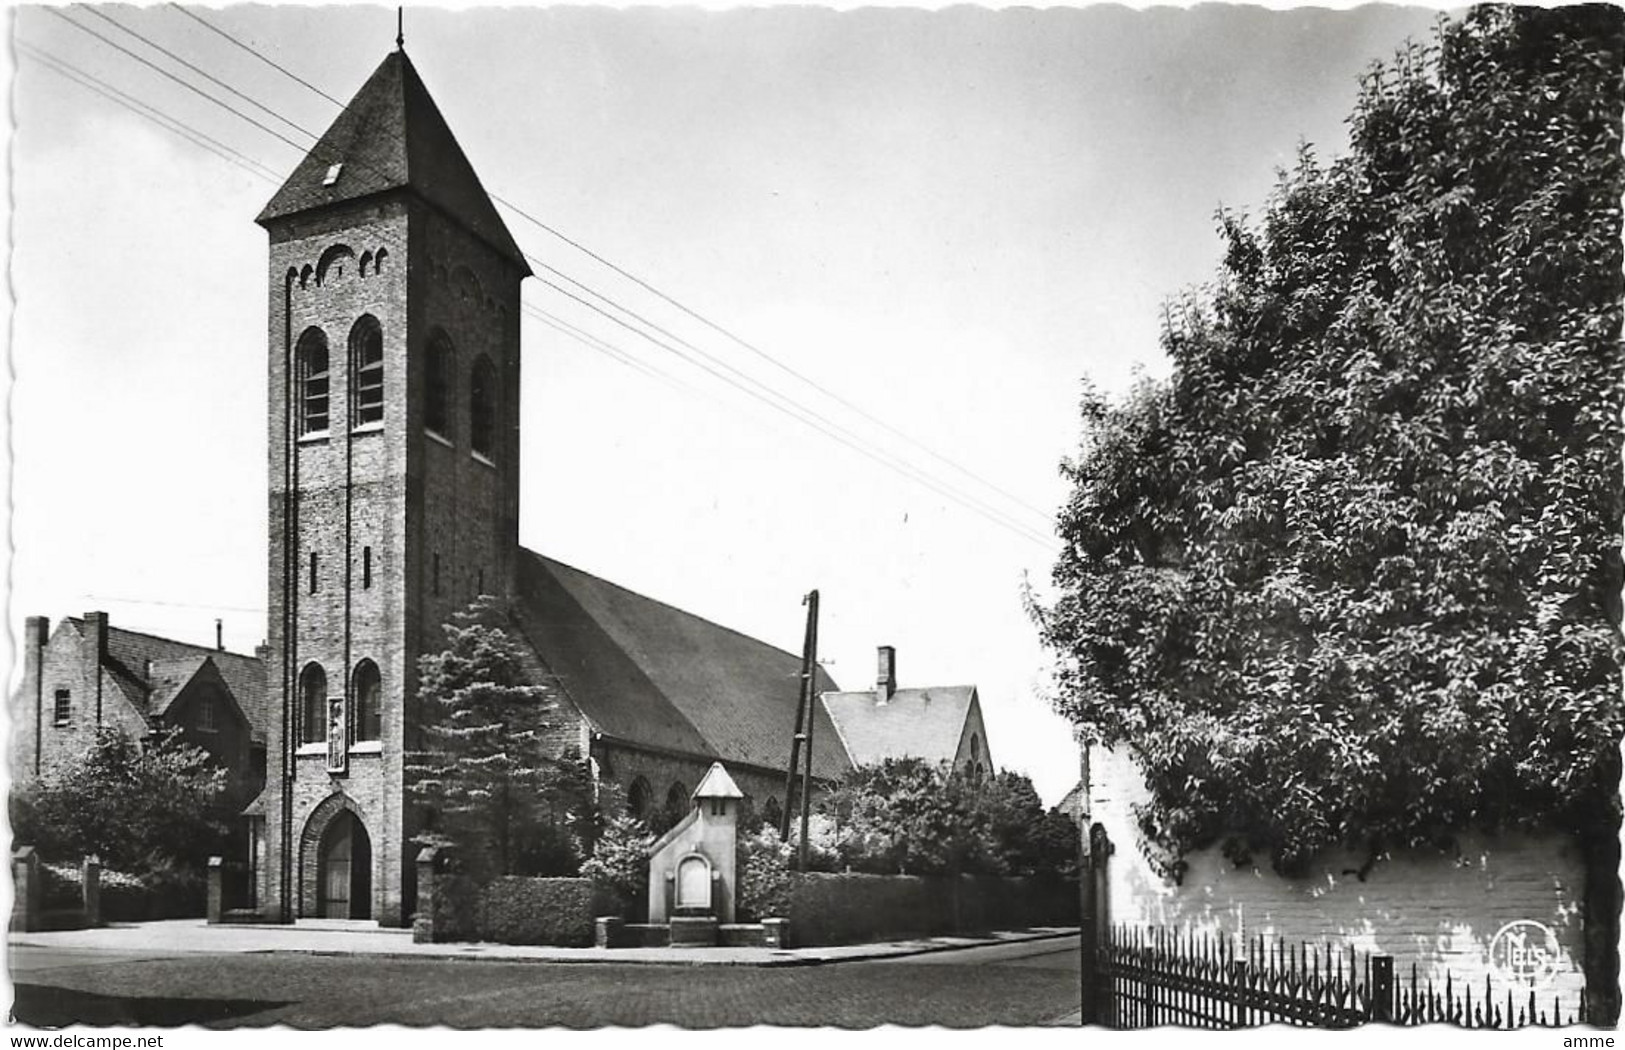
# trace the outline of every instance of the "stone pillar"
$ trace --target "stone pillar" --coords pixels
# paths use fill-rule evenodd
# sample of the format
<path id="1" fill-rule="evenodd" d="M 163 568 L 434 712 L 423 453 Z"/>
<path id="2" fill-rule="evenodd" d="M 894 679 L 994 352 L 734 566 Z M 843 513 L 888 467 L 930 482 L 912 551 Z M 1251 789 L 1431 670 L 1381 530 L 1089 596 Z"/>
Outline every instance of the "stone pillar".
<path id="1" fill-rule="evenodd" d="M 599 948 L 606 948 L 618 947 L 623 943 L 624 935 L 624 920 L 617 916 L 602 916 L 595 919 L 595 946 Z"/>
<path id="2" fill-rule="evenodd" d="M 22 846 L 13 853 L 12 867 L 15 897 L 11 923 L 13 931 L 30 932 L 38 930 L 41 924 L 42 885 L 38 854 L 32 846 Z"/>
<path id="3" fill-rule="evenodd" d="M 787 919 L 781 918 L 767 918 L 762 921 L 764 932 L 764 940 L 767 947 L 774 948 L 789 948 L 789 923 Z"/>
<path id="4" fill-rule="evenodd" d="M 220 924 L 224 910 L 224 879 L 223 858 L 217 854 L 209 857 L 207 864 L 207 924 Z"/>
<path id="5" fill-rule="evenodd" d="M 416 911 L 413 917 L 413 943 L 433 943 L 435 939 L 435 873 L 437 850 L 432 847 L 426 847 L 419 852 L 416 861 Z"/>
<path id="6" fill-rule="evenodd" d="M 97 855 L 91 854 L 82 860 L 81 877 L 82 900 L 86 926 L 91 927 L 101 926 L 99 884 L 101 863 Z"/>

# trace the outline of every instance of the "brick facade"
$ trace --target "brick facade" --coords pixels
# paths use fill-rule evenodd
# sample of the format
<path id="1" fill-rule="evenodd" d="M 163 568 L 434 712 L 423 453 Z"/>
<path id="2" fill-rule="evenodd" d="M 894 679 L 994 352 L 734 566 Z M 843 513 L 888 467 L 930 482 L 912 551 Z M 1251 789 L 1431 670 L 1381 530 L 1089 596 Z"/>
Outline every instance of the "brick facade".
<path id="1" fill-rule="evenodd" d="M 205 648 L 137 634 L 112 627 L 106 614 L 92 611 L 79 620 L 62 620 L 53 632 L 46 617 L 28 616 L 22 636 L 23 677 L 10 702 L 11 733 L 9 755 L 14 780 L 51 779 L 76 765 L 93 744 L 99 727 L 115 728 L 136 741 L 163 727 L 178 727 L 185 742 L 204 749 L 228 774 L 235 797 L 247 802 L 263 785 L 263 769 L 257 759 L 252 719 L 261 702 L 258 696 L 236 694 Z M 145 648 L 166 656 L 186 654 L 192 667 L 159 711 L 155 699 L 167 684 L 155 677 L 150 663 L 129 657 Z M 220 654 L 220 658 L 251 663 L 238 654 Z M 58 694 L 62 694 L 64 717 L 58 718 Z"/>
<path id="2" fill-rule="evenodd" d="M 419 198 L 403 191 L 269 223 L 270 239 L 270 708 L 268 751 L 286 786 L 267 795 L 260 897 L 274 920 L 311 915 L 317 911 L 318 848 L 326 822 L 341 811 L 352 813 L 364 828 L 371 849 L 370 901 L 352 902 L 350 914 L 394 925 L 408 921 L 415 892 L 411 814 L 404 796 L 403 755 L 418 745 L 417 658 L 444 646 L 441 624 L 479 592 L 509 595 L 517 543 L 519 275 L 514 265 Z M 313 661 L 325 672 L 328 696 L 343 700 L 349 742 L 343 771 L 330 771 L 327 743 L 305 743 L 298 683 Z M 383 333 L 383 421 L 352 427 L 351 334 L 365 316 Z M 325 433 L 299 435 L 297 354 L 302 341 L 323 336 L 329 348 L 329 425 Z M 469 374 L 482 354 L 498 376 L 494 456 L 477 456 L 469 445 Z M 423 425 L 427 347 L 442 335 L 451 347 L 448 435 L 431 434 Z M 363 658 L 376 662 L 382 683 L 380 740 L 356 740 L 352 675 Z"/>

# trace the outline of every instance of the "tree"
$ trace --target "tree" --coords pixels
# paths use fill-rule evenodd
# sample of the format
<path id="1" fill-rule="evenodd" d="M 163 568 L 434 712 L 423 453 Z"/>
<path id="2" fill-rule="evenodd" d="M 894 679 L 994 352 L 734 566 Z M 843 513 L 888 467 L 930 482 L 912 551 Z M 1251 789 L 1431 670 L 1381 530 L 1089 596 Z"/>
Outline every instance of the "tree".
<path id="1" fill-rule="evenodd" d="M 421 843 L 452 846 L 464 870 L 479 878 L 511 874 L 563 874 L 574 872 L 584 846 L 574 833 L 591 822 L 592 788 L 589 772 L 576 754 L 549 751 L 548 733 L 554 726 L 556 703 L 551 685 L 533 681 L 523 651 L 508 633 L 509 613 L 498 600 L 483 596 L 446 625 L 447 648 L 421 658 L 419 697 L 427 746 L 410 757 L 407 770 L 411 794 L 426 810 Z"/>
<path id="2" fill-rule="evenodd" d="M 110 869 L 135 874 L 173 868 L 201 870 L 209 855 L 223 852 L 232 815 L 227 788 L 228 775 L 203 749 L 184 743 L 177 728 L 159 731 L 138 742 L 116 728 L 102 726 L 85 755 L 58 776 L 16 792 L 12 801 L 13 827 L 19 841 L 30 839 L 49 855 L 66 860 L 96 853 Z"/>
<path id="3" fill-rule="evenodd" d="M 1065 831 L 1051 825 L 1028 776 L 1008 770 L 984 778 L 910 756 L 858 767 L 819 802 L 820 814 L 833 825 L 830 841 L 837 864 L 872 873 L 1052 875 L 1076 870 L 1077 842 L 1075 828 L 1069 846 Z"/>
<path id="4" fill-rule="evenodd" d="M 1467 827 L 1567 826 L 1593 849 L 1594 889 L 1615 881 L 1620 700 L 1620 207 L 1622 12 L 1600 6 L 1549 9 L 1480 7 L 1367 74 L 1352 118 L 1349 156 L 1323 167 L 1306 147 L 1257 222 L 1221 212 L 1225 257 L 1216 283 L 1170 307 L 1161 341 L 1173 367 L 1166 382 L 1142 381 L 1117 403 L 1085 391 L 1082 454 L 1063 468 L 1074 489 L 1059 524 L 1066 545 L 1053 574 L 1058 598 L 1034 614 L 1057 659 L 1058 707 L 1096 741 L 1128 749 L 1146 776 L 1152 799 L 1138 814 L 1147 842 L 1172 872 L 1185 852 L 1221 840 L 1238 860 L 1257 850 L 1291 873 L 1325 847 L 1351 845 L 1371 850 L 1446 843 Z M 1618 898 L 1587 901 L 1597 916 L 1617 916 Z"/>

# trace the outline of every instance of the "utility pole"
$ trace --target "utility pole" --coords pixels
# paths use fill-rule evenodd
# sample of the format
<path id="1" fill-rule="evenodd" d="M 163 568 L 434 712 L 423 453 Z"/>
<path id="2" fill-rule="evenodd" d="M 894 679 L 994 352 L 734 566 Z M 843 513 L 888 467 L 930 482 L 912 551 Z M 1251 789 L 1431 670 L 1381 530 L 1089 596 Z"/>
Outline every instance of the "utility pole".
<path id="1" fill-rule="evenodd" d="M 801 834 L 799 846 L 799 870 L 804 873 L 808 870 L 810 802 L 812 789 L 811 778 L 815 716 L 818 694 L 816 677 L 819 592 L 814 588 L 804 600 L 808 607 L 807 637 L 803 661 L 806 702 L 805 734 L 806 750 L 803 772 L 801 800 Z"/>
<path id="2" fill-rule="evenodd" d="M 809 611 L 803 649 L 803 656 L 798 688 L 798 698 L 795 725 L 784 796 L 784 804 L 779 823 L 780 840 L 788 842 L 794 811 L 797 774 L 803 744 L 806 740 L 809 745 L 808 754 L 810 767 L 810 743 L 807 739 L 805 719 L 809 709 L 807 697 L 813 681 L 812 668 L 816 610 L 816 591 L 803 598 L 803 605 L 809 605 Z"/>

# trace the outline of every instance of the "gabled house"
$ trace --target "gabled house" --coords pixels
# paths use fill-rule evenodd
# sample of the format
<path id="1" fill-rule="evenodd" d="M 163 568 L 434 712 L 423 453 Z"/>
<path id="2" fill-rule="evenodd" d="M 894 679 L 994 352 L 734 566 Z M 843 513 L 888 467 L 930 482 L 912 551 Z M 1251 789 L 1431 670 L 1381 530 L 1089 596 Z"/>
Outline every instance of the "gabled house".
<path id="1" fill-rule="evenodd" d="M 50 775 L 72 763 L 90 747 L 100 726 L 116 727 L 137 740 L 166 727 L 177 727 L 186 741 L 205 750 L 230 774 L 234 794 L 246 800 L 263 787 L 265 768 L 265 675 L 263 659 L 110 626 L 106 612 L 89 612 L 82 618 L 66 618 L 51 633 L 47 617 L 27 617 L 23 639 L 23 680 L 11 700 L 11 767 L 14 780 L 24 781 Z"/>
<path id="2" fill-rule="evenodd" d="M 976 686 L 966 685 L 900 689 L 897 684 L 895 648 L 881 645 L 878 650 L 877 680 L 873 690 L 850 692 L 833 691 L 822 693 L 821 704 L 839 734 L 843 748 L 854 765 L 870 765 L 889 758 L 916 757 L 934 763 L 945 763 L 979 777 L 994 772 Z"/>

